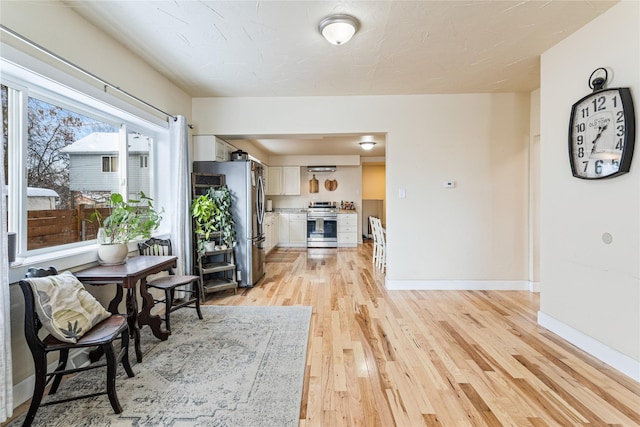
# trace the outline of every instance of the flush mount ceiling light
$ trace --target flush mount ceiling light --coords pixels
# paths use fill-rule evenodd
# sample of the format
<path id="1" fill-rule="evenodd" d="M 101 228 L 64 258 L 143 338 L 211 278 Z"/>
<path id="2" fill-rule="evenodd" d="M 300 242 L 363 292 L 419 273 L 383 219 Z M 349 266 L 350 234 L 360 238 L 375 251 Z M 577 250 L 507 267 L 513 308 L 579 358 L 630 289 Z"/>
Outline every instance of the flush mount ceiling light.
<path id="1" fill-rule="evenodd" d="M 335 14 L 327 17 L 322 20 L 319 25 L 319 30 L 326 40 L 335 45 L 340 45 L 348 42 L 359 29 L 359 21 L 354 17 L 344 14 Z"/>
<path id="2" fill-rule="evenodd" d="M 367 150 L 367 151 L 372 149 L 376 144 L 375 142 L 371 141 L 364 141 L 359 143 L 359 145 L 363 148 L 361 149 Z"/>

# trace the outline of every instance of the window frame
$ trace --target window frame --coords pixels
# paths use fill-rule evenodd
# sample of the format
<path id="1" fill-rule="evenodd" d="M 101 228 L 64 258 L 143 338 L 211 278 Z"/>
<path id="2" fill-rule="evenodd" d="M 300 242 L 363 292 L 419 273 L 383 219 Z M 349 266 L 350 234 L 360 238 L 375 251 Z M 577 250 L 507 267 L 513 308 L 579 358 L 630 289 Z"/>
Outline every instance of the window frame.
<path id="1" fill-rule="evenodd" d="M 118 157 L 119 191 L 126 199 L 128 192 L 127 174 L 128 160 L 127 132 L 139 132 L 152 138 L 153 142 L 150 146 L 148 164 L 149 168 L 149 197 L 156 199 L 157 194 L 155 165 L 157 141 L 169 139 L 168 122 L 145 119 L 146 114 L 138 114 L 126 111 L 116 105 L 96 98 L 87 93 L 71 87 L 14 63 L 3 57 L 0 60 L 0 83 L 8 87 L 8 136 L 7 140 L 9 161 L 8 176 L 11 184 L 8 189 L 8 229 L 17 233 L 17 257 L 25 264 L 60 258 L 64 253 L 95 252 L 95 240 L 84 241 L 32 250 L 27 250 L 27 235 L 24 231 L 27 227 L 27 178 L 24 172 L 26 166 L 28 137 L 26 130 L 28 125 L 28 98 L 32 97 L 112 125 L 119 128 L 120 146 Z M 68 79 L 68 75 L 57 71 L 53 74 L 60 74 Z M 77 79 L 76 83 L 81 87 L 85 84 Z M 129 110 L 138 111 L 129 106 Z"/>
<path id="2" fill-rule="evenodd" d="M 118 167 L 119 155 L 116 156 L 112 155 L 102 155 L 101 157 L 102 169 L 101 173 L 119 173 Z M 108 159 L 109 170 L 105 170 L 105 159 Z"/>

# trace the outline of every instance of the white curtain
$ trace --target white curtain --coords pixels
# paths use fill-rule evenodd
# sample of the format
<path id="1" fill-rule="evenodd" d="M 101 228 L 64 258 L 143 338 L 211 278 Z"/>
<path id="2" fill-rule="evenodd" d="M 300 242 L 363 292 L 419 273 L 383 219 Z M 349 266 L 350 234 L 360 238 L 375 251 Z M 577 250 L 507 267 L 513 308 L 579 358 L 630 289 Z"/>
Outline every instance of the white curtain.
<path id="1" fill-rule="evenodd" d="M 7 232 L 6 228 L 7 220 L 6 216 L 7 208 L 4 163 L 4 149 L 3 144 L 0 145 L 0 230 L 2 245 L 0 268 L 0 379 L 1 383 L 0 396 L 0 422 L 4 422 L 7 418 L 11 416 L 13 411 L 13 397 L 12 392 L 13 388 L 12 369 L 11 338 L 10 307 L 9 276 Z M 0 122 L 2 118 L 2 113 L 0 110 Z"/>
<path id="2" fill-rule="evenodd" d="M 190 162 L 188 134 L 188 125 L 184 116 L 177 116 L 175 120 L 170 119 L 170 146 L 173 172 L 170 191 L 176 195 L 176 202 L 173 208 L 171 230 L 174 255 L 178 256 L 178 262 L 176 274 L 191 274 L 192 268 L 191 224 L 190 205 L 191 198 L 190 177 Z"/>

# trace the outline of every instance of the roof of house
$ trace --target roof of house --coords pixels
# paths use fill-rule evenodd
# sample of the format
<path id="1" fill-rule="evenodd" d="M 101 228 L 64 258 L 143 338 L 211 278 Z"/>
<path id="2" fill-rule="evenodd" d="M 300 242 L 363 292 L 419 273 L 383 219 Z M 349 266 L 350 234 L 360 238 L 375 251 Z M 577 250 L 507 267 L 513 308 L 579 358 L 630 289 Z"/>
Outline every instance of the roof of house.
<path id="1" fill-rule="evenodd" d="M 54 190 L 45 188 L 33 187 L 27 187 L 27 197 L 51 197 L 60 198 L 59 194 Z M 8 185 L 5 184 L 3 194 L 8 195 Z"/>
<path id="2" fill-rule="evenodd" d="M 86 136 L 63 148 L 61 151 L 70 154 L 117 154 L 119 150 L 118 132 L 95 132 Z M 149 147 L 148 138 L 137 134 L 128 134 L 129 153 L 149 153 Z"/>

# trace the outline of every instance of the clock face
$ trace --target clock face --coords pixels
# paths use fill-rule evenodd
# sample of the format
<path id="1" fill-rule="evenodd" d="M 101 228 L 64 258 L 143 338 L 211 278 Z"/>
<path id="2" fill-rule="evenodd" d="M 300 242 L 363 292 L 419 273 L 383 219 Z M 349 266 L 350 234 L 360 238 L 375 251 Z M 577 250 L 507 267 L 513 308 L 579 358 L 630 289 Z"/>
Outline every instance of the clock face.
<path id="1" fill-rule="evenodd" d="M 569 133 L 569 147 L 571 164 L 573 175 L 579 178 L 590 179 L 598 179 L 611 177 L 625 173 L 629 171 L 633 149 L 635 134 L 635 117 L 631 95 L 628 88 L 602 89 L 588 95 L 573 105 Z"/>

